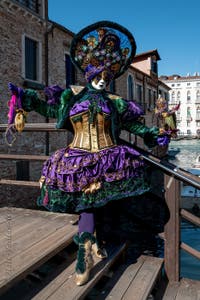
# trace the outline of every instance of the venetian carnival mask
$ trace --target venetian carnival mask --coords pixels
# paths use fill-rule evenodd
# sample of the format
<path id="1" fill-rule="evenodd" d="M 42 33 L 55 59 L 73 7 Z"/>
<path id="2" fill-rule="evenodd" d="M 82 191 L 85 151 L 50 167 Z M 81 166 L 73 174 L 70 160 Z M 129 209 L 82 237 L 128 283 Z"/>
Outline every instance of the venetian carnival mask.
<path id="1" fill-rule="evenodd" d="M 97 90 L 102 90 L 106 88 L 106 87 L 110 82 L 109 73 L 108 75 L 107 71 L 104 71 L 100 73 L 91 80 L 91 85 Z"/>

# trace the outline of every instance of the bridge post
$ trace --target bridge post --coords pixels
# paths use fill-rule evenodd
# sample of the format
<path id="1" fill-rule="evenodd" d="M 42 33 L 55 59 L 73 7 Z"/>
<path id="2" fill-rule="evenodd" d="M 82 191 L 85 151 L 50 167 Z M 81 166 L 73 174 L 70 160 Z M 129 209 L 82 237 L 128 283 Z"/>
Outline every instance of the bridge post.
<path id="1" fill-rule="evenodd" d="M 165 271 L 169 281 L 172 282 L 178 282 L 180 278 L 180 212 L 179 214 L 180 208 L 180 181 L 171 176 L 165 174 L 164 182 L 165 186 L 165 193 L 166 201 L 170 211 L 170 218 L 168 222 L 165 226 L 165 247 L 164 251 L 165 267 Z"/>

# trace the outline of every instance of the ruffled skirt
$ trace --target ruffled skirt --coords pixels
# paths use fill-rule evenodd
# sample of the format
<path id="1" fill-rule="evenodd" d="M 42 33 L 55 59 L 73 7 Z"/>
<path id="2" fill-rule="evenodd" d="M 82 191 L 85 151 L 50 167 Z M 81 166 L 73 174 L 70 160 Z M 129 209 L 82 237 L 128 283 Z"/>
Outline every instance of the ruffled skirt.
<path id="1" fill-rule="evenodd" d="M 141 194 L 150 189 L 147 180 L 143 161 L 139 153 L 135 150 L 127 146 L 121 145 L 109 148 L 98 152 L 92 153 L 87 151 L 69 148 L 57 150 L 44 164 L 42 175 L 45 180 L 42 187 L 41 194 L 38 200 L 38 204 L 43 206 L 52 211 L 56 211 L 73 213 L 92 208 L 102 206 L 111 201 Z M 84 193 L 85 189 L 95 183 L 100 187 L 92 193 Z"/>

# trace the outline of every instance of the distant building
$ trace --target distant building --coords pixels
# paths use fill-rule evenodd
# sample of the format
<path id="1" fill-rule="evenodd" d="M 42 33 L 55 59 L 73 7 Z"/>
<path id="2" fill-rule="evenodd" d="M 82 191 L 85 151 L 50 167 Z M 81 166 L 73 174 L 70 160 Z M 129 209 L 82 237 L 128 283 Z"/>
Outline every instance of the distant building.
<path id="1" fill-rule="evenodd" d="M 195 73 L 192 77 L 189 73 L 187 76 L 171 75 L 173 76 L 164 76 L 160 77 L 160 80 L 171 88 L 169 92 L 169 106 L 170 108 L 176 105 L 180 102 L 181 104 L 180 109 L 176 112 L 177 118 L 177 124 L 179 131 L 179 135 L 194 136 L 200 136 L 200 78 L 199 73 Z"/>

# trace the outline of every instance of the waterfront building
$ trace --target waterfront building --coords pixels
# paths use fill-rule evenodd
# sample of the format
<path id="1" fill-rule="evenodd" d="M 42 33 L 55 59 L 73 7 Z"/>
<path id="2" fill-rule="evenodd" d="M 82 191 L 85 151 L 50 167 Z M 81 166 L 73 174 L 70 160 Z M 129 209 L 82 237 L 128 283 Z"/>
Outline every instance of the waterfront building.
<path id="1" fill-rule="evenodd" d="M 200 137 L 200 76 L 197 72 L 193 75 L 187 74 L 187 76 L 171 75 L 173 76 L 161 76 L 160 79 L 161 81 L 170 87 L 169 96 L 169 108 L 172 108 L 180 102 L 181 103 L 180 108 L 176 113 L 177 119 L 177 126 L 179 130 L 179 136 L 196 137 Z"/>

